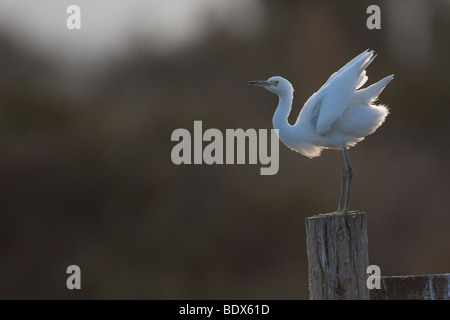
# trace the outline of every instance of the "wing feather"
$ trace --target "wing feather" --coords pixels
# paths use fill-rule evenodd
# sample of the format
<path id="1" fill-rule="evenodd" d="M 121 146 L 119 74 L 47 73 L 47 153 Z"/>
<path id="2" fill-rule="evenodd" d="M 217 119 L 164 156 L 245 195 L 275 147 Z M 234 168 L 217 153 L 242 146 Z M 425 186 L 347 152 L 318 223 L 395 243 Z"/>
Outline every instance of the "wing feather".
<path id="1" fill-rule="evenodd" d="M 357 62 L 364 56 L 365 56 L 368 54 L 369 50 L 367 49 L 357 56 L 350 61 L 342 67 L 336 72 L 331 75 L 327 81 L 321 88 L 325 87 L 326 86 L 336 77 L 344 71 L 355 64 Z"/>

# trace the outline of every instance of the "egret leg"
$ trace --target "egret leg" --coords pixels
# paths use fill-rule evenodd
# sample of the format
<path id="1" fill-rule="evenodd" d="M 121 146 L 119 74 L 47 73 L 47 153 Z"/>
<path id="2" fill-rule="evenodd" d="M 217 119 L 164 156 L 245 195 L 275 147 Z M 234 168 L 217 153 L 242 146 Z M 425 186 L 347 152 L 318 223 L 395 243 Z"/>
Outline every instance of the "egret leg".
<path id="1" fill-rule="evenodd" d="M 344 212 L 348 212 L 348 208 L 350 193 L 350 189 L 353 176 L 353 171 L 350 160 L 348 151 L 346 148 L 341 150 L 343 150 L 344 159 L 347 170 L 346 189 L 344 206 L 343 210 Z"/>
<path id="2" fill-rule="evenodd" d="M 337 211 L 339 212 L 343 211 L 345 199 L 345 192 L 347 185 L 347 167 L 344 152 L 342 148 L 341 150 L 342 170 L 341 185 L 339 201 L 338 209 Z"/>

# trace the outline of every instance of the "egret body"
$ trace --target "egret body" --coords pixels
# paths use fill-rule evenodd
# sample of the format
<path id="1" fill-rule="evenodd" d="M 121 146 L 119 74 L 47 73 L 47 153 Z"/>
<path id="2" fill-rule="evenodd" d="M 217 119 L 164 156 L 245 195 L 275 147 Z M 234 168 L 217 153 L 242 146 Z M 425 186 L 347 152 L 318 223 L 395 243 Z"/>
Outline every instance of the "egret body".
<path id="1" fill-rule="evenodd" d="M 347 213 L 353 172 L 349 156 L 348 149 L 364 139 L 368 135 L 372 134 L 384 121 L 389 112 L 386 106 L 374 104 L 378 96 L 393 78 L 393 74 L 365 88 L 361 89 L 368 79 L 365 70 L 376 57 L 373 51 L 366 50 L 342 67 L 339 71 L 335 72 L 319 90 L 310 97 L 304 105 L 295 123 L 291 125 L 287 120 L 291 110 L 294 90 L 290 82 L 284 78 L 279 76 L 272 77 L 265 81 L 250 81 L 249 84 L 262 87 L 278 95 L 279 102 L 273 118 L 273 127 L 278 130 L 280 140 L 290 148 L 310 158 L 318 157 L 322 150 L 327 148 L 341 150 L 343 167 L 340 198 L 337 213 Z"/>

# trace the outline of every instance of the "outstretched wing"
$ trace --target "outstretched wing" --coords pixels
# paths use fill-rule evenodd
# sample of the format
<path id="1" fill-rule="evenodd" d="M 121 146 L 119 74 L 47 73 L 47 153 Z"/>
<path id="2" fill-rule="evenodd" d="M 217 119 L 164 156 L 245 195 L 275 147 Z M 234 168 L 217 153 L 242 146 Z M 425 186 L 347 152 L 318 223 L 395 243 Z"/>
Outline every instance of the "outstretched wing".
<path id="1" fill-rule="evenodd" d="M 352 66 L 361 59 L 361 58 L 369 53 L 373 53 L 373 51 L 370 51 L 367 49 L 357 56 L 350 61 L 336 72 L 331 75 L 327 81 L 321 88 L 325 87 L 326 86 L 334 79 L 340 74 L 347 69 Z"/>
<path id="2" fill-rule="evenodd" d="M 365 72 L 365 68 L 372 62 L 375 57 L 372 51 L 367 51 L 367 50 L 349 62 L 337 72 L 333 74 L 317 93 L 317 95 L 321 97 L 321 105 L 316 124 L 316 131 L 319 135 L 323 135 L 327 134 L 331 127 L 339 118 L 347 107 L 357 89 L 361 87 L 368 79 Z"/>

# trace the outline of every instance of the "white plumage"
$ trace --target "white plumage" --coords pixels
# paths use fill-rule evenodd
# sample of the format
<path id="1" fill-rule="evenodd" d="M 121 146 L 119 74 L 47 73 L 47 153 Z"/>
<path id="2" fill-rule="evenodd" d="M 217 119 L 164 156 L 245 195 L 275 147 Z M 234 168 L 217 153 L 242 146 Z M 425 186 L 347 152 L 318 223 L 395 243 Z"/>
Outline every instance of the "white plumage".
<path id="1" fill-rule="evenodd" d="M 372 63 L 376 56 L 373 51 L 366 50 L 353 59 L 332 75 L 322 87 L 307 100 L 294 125 L 289 124 L 288 119 L 291 110 L 294 90 L 290 82 L 282 77 L 276 76 L 270 78 L 266 81 L 250 81 L 249 84 L 260 86 L 278 95 L 279 103 L 273 118 L 273 127 L 279 130 L 279 137 L 282 142 L 292 149 L 310 158 L 318 156 L 324 148 L 341 149 L 343 154 L 344 171 L 346 178 L 343 182 L 338 210 L 340 214 L 348 211 L 348 202 L 349 192 L 352 176 L 352 170 L 347 149 L 353 146 L 375 131 L 384 121 L 389 112 L 385 106 L 374 104 L 378 96 L 389 82 L 393 79 L 393 75 L 389 76 L 366 88 L 360 89 L 368 79 L 365 69 Z M 345 196 L 343 192 L 344 184 L 347 190 Z"/>

